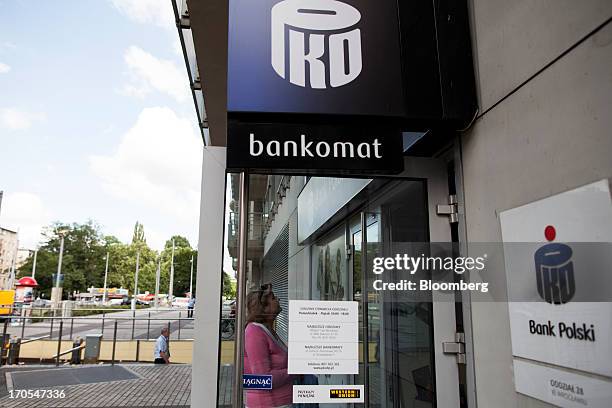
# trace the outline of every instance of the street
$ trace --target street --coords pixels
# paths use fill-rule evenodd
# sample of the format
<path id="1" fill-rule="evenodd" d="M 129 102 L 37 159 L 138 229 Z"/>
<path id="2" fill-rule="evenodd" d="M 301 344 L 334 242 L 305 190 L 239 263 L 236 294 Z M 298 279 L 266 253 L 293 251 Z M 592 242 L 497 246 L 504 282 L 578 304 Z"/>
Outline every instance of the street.
<path id="1" fill-rule="evenodd" d="M 8 334 L 26 339 L 37 338 L 50 335 L 52 340 L 58 338 L 60 330 L 60 322 L 63 321 L 62 334 L 62 339 L 68 340 L 79 337 L 84 339 L 89 334 L 103 334 L 104 339 L 110 340 L 114 337 L 115 323 L 117 321 L 117 333 L 116 338 L 121 340 L 132 339 L 156 339 L 160 334 L 161 328 L 170 325 L 170 340 L 187 339 L 193 339 L 193 320 L 187 318 L 187 309 L 142 309 L 137 311 L 127 310 L 83 317 L 47 318 L 41 322 L 32 323 L 28 320 L 14 319 L 7 327 Z"/>

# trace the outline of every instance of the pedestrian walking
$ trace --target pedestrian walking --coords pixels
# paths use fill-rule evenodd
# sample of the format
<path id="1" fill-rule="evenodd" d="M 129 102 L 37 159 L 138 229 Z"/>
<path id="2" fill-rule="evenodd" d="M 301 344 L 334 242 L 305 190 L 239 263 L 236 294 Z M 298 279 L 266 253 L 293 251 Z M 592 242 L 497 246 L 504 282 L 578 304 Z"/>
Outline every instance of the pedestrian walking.
<path id="1" fill-rule="evenodd" d="M 154 352 L 154 364 L 170 364 L 169 336 L 169 329 L 165 327 L 161 329 L 161 334 L 156 341 Z"/>
<path id="2" fill-rule="evenodd" d="M 196 300 L 195 296 L 191 296 L 188 302 L 188 318 L 193 318 L 194 309 L 196 301 Z"/>

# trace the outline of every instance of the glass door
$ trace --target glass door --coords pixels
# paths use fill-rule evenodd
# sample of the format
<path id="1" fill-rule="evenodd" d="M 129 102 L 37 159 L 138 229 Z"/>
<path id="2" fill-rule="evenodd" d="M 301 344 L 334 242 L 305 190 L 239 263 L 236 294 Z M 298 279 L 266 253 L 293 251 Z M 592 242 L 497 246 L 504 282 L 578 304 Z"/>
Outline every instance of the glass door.
<path id="1" fill-rule="evenodd" d="M 392 292 L 376 290 L 374 283 L 381 276 L 373 272 L 374 259 L 391 256 L 401 251 L 416 257 L 431 242 L 451 242 L 449 219 L 436 214 L 436 205 L 448 201 L 448 184 L 445 164 L 436 160 L 411 158 L 406 172 L 397 177 L 371 180 L 355 179 L 328 179 L 322 182 L 299 176 L 250 175 L 248 192 L 247 237 L 244 253 L 247 261 L 245 292 L 236 313 L 242 313 L 242 324 L 235 324 L 234 337 L 222 343 L 221 357 L 233 355 L 228 365 L 222 357 L 219 366 L 219 405 L 270 407 L 293 404 L 297 389 L 316 392 L 323 399 L 341 396 L 333 401 L 325 401 L 326 407 L 354 405 L 369 407 L 456 408 L 460 406 L 456 357 L 442 353 L 442 342 L 454 341 L 456 331 L 454 302 L 433 294 L 415 301 Z M 303 307 L 321 308 L 334 302 L 356 308 L 356 322 L 336 326 L 343 329 L 334 333 L 334 321 L 318 317 L 314 327 L 291 312 Z M 240 253 L 239 238 L 231 235 L 226 239 L 231 259 Z M 348 391 L 362 390 L 363 403 L 344 400 Z M 231 382 L 237 366 L 244 375 L 242 385 Z M 388 270 L 388 280 L 397 281 L 403 278 L 400 272 Z M 239 209 L 233 193 L 228 210 Z M 235 262 L 228 260 L 224 267 L 231 275 Z M 341 369 L 321 370 L 328 362 Z M 310 199 L 300 206 L 305 191 L 309 191 Z M 347 329 L 352 324 L 358 328 L 354 333 Z M 344 364 L 356 364 L 351 368 L 345 368 Z M 229 186 L 235 191 L 233 179 Z"/>

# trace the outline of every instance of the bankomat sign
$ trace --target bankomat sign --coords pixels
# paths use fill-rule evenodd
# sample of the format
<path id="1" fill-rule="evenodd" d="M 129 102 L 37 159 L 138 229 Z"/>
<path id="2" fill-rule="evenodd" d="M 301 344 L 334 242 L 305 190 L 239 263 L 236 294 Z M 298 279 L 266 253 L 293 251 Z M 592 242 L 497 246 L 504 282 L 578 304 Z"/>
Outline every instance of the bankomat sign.
<path id="1" fill-rule="evenodd" d="M 228 64 L 228 114 L 241 113 L 284 113 L 404 117 L 405 111 L 397 2 L 393 0 L 376 1 L 365 0 L 229 0 Z"/>
<path id="2" fill-rule="evenodd" d="M 357 26 L 361 19 L 361 13 L 354 7 L 336 0 L 285 0 L 273 6 L 271 14 L 271 64 L 277 74 L 294 85 L 319 89 L 331 87 L 339 87 L 354 81 L 362 71 L 361 29 Z M 288 31 L 288 41 L 285 40 Z"/>
<path id="3" fill-rule="evenodd" d="M 399 122 L 405 113 L 397 1 L 391 0 L 375 1 L 365 0 L 229 0 L 228 62 L 228 99 L 227 166 L 231 169 L 255 169 L 274 172 L 341 175 L 397 174 L 403 169 L 403 148 Z"/>

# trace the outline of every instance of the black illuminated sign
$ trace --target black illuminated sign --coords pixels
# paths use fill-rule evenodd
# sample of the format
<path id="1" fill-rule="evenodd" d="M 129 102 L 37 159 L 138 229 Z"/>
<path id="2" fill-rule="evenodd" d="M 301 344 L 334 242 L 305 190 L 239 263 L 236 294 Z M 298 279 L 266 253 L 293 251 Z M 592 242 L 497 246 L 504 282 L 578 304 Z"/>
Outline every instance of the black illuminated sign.
<path id="1" fill-rule="evenodd" d="M 360 391 L 361 390 L 357 389 L 343 388 L 345 389 L 331 389 L 330 391 L 330 395 L 329 395 L 331 399 L 347 399 L 360 398 Z"/>
<path id="2" fill-rule="evenodd" d="M 401 133 L 391 128 L 359 126 L 280 124 L 270 124 L 230 123 L 227 144 L 227 168 L 231 170 L 242 170 L 249 169 L 284 173 L 319 174 L 329 173 L 340 174 L 391 174 L 400 172 L 403 168 L 402 145 Z"/>

